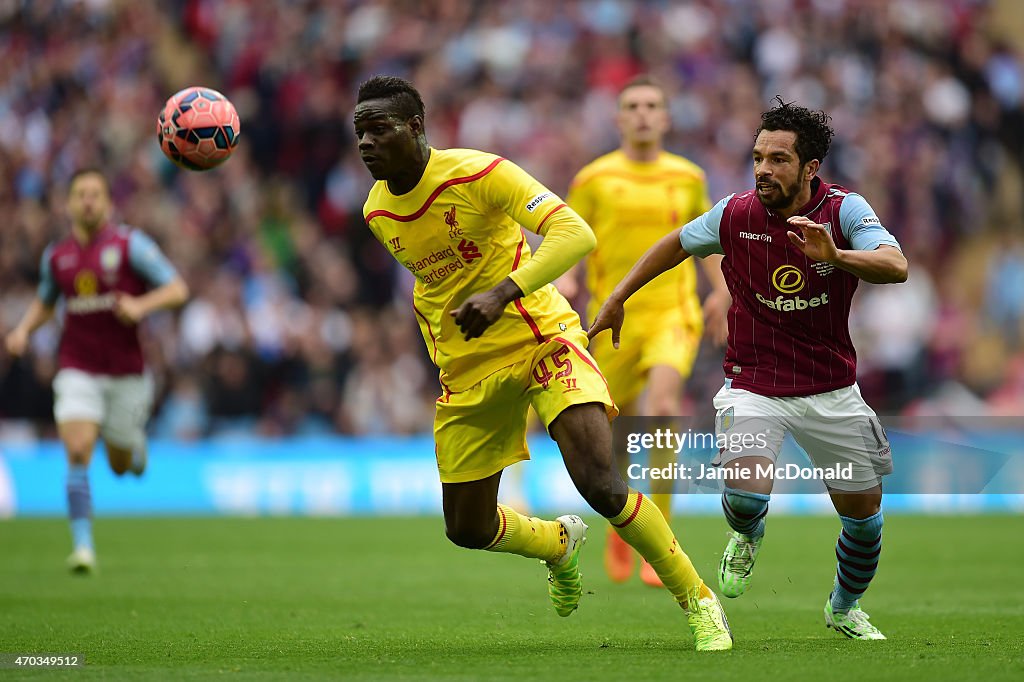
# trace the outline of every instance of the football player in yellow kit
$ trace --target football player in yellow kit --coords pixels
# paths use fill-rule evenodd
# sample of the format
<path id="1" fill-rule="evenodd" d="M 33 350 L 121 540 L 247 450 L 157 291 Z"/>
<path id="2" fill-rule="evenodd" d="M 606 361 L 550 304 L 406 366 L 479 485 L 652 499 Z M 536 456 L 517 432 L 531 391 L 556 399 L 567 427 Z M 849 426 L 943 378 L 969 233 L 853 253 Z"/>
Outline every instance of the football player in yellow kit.
<path id="1" fill-rule="evenodd" d="M 586 350 L 586 335 L 575 312 L 550 283 L 593 248 L 594 236 L 588 224 L 544 186 L 507 159 L 475 150 L 430 148 L 425 134 L 423 98 L 411 84 L 397 77 L 377 76 L 360 85 L 354 119 L 359 154 L 376 181 L 363 208 L 366 223 L 375 236 L 414 277 L 414 309 L 430 356 L 439 368 L 442 393 L 436 405 L 435 451 L 443 493 L 443 508 L 447 537 L 458 546 L 539 558 L 548 564 L 549 596 L 559 616 L 569 616 L 577 607 L 583 591 L 578 563 L 586 526 L 577 515 L 564 515 L 553 521 L 527 517 L 496 501 L 501 473 L 506 466 L 529 457 L 525 437 L 528 409 L 532 404 L 561 451 L 568 473 L 586 502 L 612 524 L 619 535 L 649 561 L 687 615 L 699 650 L 724 650 L 732 647 L 732 637 L 718 598 L 703 583 L 660 512 L 646 496 L 629 489 L 613 465 L 609 419 L 617 413 L 603 376 Z M 520 227 L 544 236 L 536 254 L 532 254 Z"/>
<path id="2" fill-rule="evenodd" d="M 663 140 L 671 125 L 665 92 L 651 77 L 639 76 L 627 84 L 619 94 L 616 122 L 621 136 L 620 149 L 600 157 L 580 170 L 573 181 L 566 202 L 592 226 L 598 244 L 585 259 L 586 285 L 589 293 L 588 316 L 591 321 L 617 284 L 646 251 L 665 234 L 711 209 L 703 169 L 687 159 L 664 151 Z M 690 375 L 707 319 L 708 332 L 719 346 L 727 335 L 726 313 L 731 300 L 721 269 L 721 255 L 700 261 L 713 288 L 702 313 L 694 264 L 690 260 L 652 282 L 627 302 L 632 325 L 625 330 L 620 349 L 613 349 L 609 334 L 595 337 L 590 349 L 603 371 L 622 414 L 667 417 L 681 414 L 683 381 Z M 608 533 L 604 565 L 612 581 L 623 582 L 633 574 L 634 553 L 615 533 Z M 651 498 L 666 518 L 670 519 L 672 480 L 654 482 Z M 558 281 L 559 289 L 571 299 L 576 294 L 576 271 L 572 271 Z M 659 578 L 648 562 L 642 562 L 640 576 L 647 585 L 662 586 Z M 651 451 L 651 467 L 664 467 L 674 455 L 670 452 Z M 624 474 L 628 461 L 620 455 L 620 472 Z"/>

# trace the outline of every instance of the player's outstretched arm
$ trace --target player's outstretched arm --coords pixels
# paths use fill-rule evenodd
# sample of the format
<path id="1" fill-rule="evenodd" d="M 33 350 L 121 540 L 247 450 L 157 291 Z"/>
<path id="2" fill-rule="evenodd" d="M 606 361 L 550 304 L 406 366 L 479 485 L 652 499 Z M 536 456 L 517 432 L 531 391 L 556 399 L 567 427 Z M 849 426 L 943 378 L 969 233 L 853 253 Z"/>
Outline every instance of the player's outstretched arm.
<path id="1" fill-rule="evenodd" d="M 6 351 L 16 358 L 22 356 L 27 348 L 29 339 L 32 333 L 51 319 L 54 314 L 54 306 L 46 304 L 39 296 L 32 299 L 30 306 L 17 325 L 5 338 Z"/>
<path id="2" fill-rule="evenodd" d="M 827 262 L 850 273 L 867 282 L 876 284 L 897 283 L 906 282 L 908 275 L 908 261 L 897 247 L 883 244 L 872 250 L 842 249 L 837 248 L 829 230 L 803 216 L 793 216 L 787 221 L 800 232 L 791 231 L 787 233 L 790 241 L 808 257 L 814 260 Z"/>
<path id="3" fill-rule="evenodd" d="M 599 333 L 607 329 L 611 329 L 613 346 L 618 349 L 619 335 L 624 318 L 624 304 L 626 300 L 657 276 L 677 266 L 687 259 L 690 255 L 681 245 L 678 230 L 674 230 L 662 238 L 645 253 L 613 291 L 607 300 L 602 306 L 588 332 L 588 337 L 592 339 Z"/>

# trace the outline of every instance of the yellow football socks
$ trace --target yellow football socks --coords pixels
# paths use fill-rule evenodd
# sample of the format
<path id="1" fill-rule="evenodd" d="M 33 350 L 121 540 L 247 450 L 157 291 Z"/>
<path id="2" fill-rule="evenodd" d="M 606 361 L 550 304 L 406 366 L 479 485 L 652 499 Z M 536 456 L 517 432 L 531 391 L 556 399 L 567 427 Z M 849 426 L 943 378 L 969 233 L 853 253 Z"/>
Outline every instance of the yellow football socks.
<path id="1" fill-rule="evenodd" d="M 665 493 L 652 493 L 650 496 L 651 501 L 659 510 L 668 523 L 671 519 L 671 509 L 672 495 Z"/>
<path id="2" fill-rule="evenodd" d="M 654 503 L 641 493 L 630 490 L 624 510 L 609 521 L 623 540 L 635 548 L 651 565 L 664 584 L 683 608 L 689 610 L 695 604 L 697 599 L 711 596 L 710 590 L 706 587 L 686 554 L 679 545 L 664 516 Z"/>
<path id="3" fill-rule="evenodd" d="M 552 562 L 560 559 L 565 555 L 567 540 L 563 524 L 557 521 L 549 521 L 533 517 L 526 517 L 506 505 L 498 504 L 498 530 L 494 539 L 485 549 L 489 551 L 511 553 Z"/>
<path id="4" fill-rule="evenodd" d="M 671 518 L 672 493 L 674 488 L 674 480 L 670 478 L 651 480 L 650 499 L 661 512 L 668 522 Z M 649 455 L 649 467 L 661 469 L 677 461 L 676 454 L 670 449 L 652 449 Z"/>

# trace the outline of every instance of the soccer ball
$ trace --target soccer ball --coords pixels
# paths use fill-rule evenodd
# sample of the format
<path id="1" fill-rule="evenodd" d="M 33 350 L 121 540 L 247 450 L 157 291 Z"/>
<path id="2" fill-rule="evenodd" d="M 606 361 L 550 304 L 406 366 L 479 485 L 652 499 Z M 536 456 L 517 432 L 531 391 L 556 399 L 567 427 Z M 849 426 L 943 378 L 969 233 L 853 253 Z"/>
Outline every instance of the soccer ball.
<path id="1" fill-rule="evenodd" d="M 180 167 L 190 170 L 202 171 L 211 169 L 221 164 L 229 158 L 237 146 L 240 130 L 239 117 L 232 103 L 222 94 L 213 89 L 202 87 L 190 87 L 176 93 L 168 99 L 157 121 L 158 140 L 163 153 Z"/>

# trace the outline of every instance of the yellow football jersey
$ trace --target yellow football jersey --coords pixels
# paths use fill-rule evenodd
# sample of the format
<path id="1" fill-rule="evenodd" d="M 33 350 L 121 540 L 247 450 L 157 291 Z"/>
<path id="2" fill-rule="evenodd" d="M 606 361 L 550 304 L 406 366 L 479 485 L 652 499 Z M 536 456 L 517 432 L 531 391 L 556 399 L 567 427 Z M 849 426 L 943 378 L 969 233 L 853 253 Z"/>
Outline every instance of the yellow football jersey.
<path id="1" fill-rule="evenodd" d="M 633 162 L 620 150 L 600 157 L 582 169 L 573 181 L 566 201 L 592 226 L 598 244 L 586 259 L 587 283 L 590 294 L 588 313 L 591 322 L 601 305 L 644 253 L 659 239 L 710 209 L 704 173 L 697 165 L 682 157 L 664 152 L 653 162 Z M 632 296 L 626 305 L 627 313 L 654 313 L 679 307 L 687 320 L 701 316 L 693 258 L 679 266 L 662 275 Z"/>
<path id="2" fill-rule="evenodd" d="M 554 214 L 578 216 L 557 196 L 509 160 L 476 150 L 462 149 L 433 150 L 420 182 L 408 194 L 392 195 L 385 180 L 374 183 L 364 206 L 364 218 L 371 231 L 402 265 L 415 274 L 414 306 L 420 329 L 433 362 L 441 371 L 441 382 L 446 391 L 463 391 L 500 369 L 529 358 L 536 346 L 556 336 L 572 335 L 577 341 L 582 333 L 579 317 L 550 283 L 507 306 L 502 315 L 481 337 L 465 341 L 451 314 L 471 295 L 489 290 L 532 257 L 520 225 L 539 234 Z"/>

